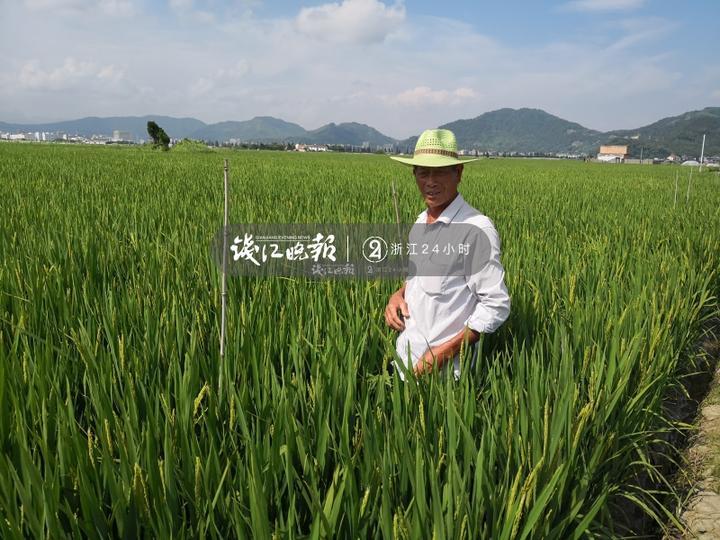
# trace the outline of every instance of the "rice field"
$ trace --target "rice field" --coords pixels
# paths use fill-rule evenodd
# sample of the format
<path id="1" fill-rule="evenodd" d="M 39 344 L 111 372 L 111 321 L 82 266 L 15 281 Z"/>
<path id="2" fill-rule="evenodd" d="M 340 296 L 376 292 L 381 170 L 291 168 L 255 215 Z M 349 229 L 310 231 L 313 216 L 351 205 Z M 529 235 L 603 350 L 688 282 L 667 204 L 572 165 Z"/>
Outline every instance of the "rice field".
<path id="1" fill-rule="evenodd" d="M 688 197 L 688 170 L 682 170 L 675 204 L 675 168 L 529 160 L 484 160 L 467 166 L 459 189 L 468 202 L 493 219 L 502 239 L 506 282 L 514 304 L 511 316 L 497 333 L 483 337 L 481 361 L 457 381 L 435 374 L 408 385 L 386 371 L 394 352 L 395 333 L 384 325 L 383 309 L 400 280 L 325 280 L 237 277 L 228 279 L 228 340 L 225 360 L 219 358 L 220 274 L 210 255 L 210 242 L 222 224 L 222 159 L 231 163 L 231 223 L 394 223 L 391 182 L 397 185 L 401 220 L 412 221 L 424 208 L 409 170 L 383 156 L 242 151 L 163 153 L 139 149 L 0 144 L 0 538 L 181 538 L 593 538 L 617 535 L 617 508 L 637 507 L 661 522 L 671 522 L 673 500 L 649 449 L 674 456 L 662 433 L 682 428 L 668 421 L 667 396 L 693 368 L 689 354 L 704 319 L 718 312 L 720 253 L 720 180 L 715 174 L 694 174 Z"/>

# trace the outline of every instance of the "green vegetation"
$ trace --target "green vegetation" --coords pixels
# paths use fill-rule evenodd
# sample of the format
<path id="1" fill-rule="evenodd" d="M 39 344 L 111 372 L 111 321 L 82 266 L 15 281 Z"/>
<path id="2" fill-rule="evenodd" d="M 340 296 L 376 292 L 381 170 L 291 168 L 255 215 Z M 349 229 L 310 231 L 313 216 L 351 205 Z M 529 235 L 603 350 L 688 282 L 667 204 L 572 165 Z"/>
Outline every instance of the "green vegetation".
<path id="1" fill-rule="evenodd" d="M 205 126 L 193 134 L 193 138 L 209 141 L 227 141 L 234 138 L 243 141 L 266 142 L 280 142 L 295 139 L 306 135 L 306 130 L 299 125 L 272 117 L 263 116 L 244 121 L 227 121 Z"/>
<path id="2" fill-rule="evenodd" d="M 485 113 L 475 118 L 451 122 L 440 127 L 450 129 L 457 135 L 459 148 L 504 152 L 565 152 L 595 155 L 603 144 L 628 144 L 631 158 L 666 158 L 672 153 L 699 158 L 703 133 L 707 135 L 705 156 L 720 155 L 720 107 L 709 107 L 699 111 L 691 111 L 675 117 L 664 118 L 652 124 L 634 129 L 600 132 L 586 128 L 579 124 L 562 119 L 538 109 L 502 109 Z M 412 149 L 416 141 L 414 137 L 401 142 L 399 146 Z"/>
<path id="3" fill-rule="evenodd" d="M 346 145 L 350 145 L 361 146 L 366 143 L 371 147 L 388 145 L 395 143 L 394 139 L 384 135 L 375 129 L 367 125 L 354 122 L 348 122 L 339 124 L 331 123 L 323 126 L 315 130 L 308 132 L 306 137 L 298 139 L 301 142 L 309 142 L 321 144 Z"/>
<path id="4" fill-rule="evenodd" d="M 720 107 L 708 107 L 702 110 L 688 112 L 674 117 L 664 118 L 650 125 L 633 130 L 616 131 L 608 133 L 607 141 L 614 144 L 628 144 L 632 157 L 639 157 L 642 148 L 644 156 L 665 158 L 672 153 L 700 158 L 702 136 L 707 134 L 705 156 L 715 156 L 720 155 Z"/>
<path id="5" fill-rule="evenodd" d="M 271 117 L 256 117 L 246 121 L 230 121 L 209 125 L 193 134 L 193 138 L 209 141 L 227 141 L 234 138 L 239 141 L 268 144 L 272 143 L 281 144 L 285 142 L 342 145 L 353 145 L 360 146 L 366 142 L 371 146 L 392 144 L 395 140 L 366 125 L 353 122 L 337 124 L 333 123 L 327 124 L 315 130 L 306 130 L 299 125 Z"/>
<path id="6" fill-rule="evenodd" d="M 164 151 L 169 149 L 170 138 L 162 128 L 158 126 L 157 122 L 151 121 L 147 121 L 147 131 L 152 143 L 155 148 L 162 148 Z"/>
<path id="7" fill-rule="evenodd" d="M 207 144 L 203 142 L 192 140 L 186 138 L 176 144 L 172 148 L 172 152 L 212 152 L 214 149 L 209 148 Z"/>
<path id="8" fill-rule="evenodd" d="M 708 107 L 698 111 L 690 111 L 678 116 L 665 118 L 646 126 L 633 129 L 602 132 L 586 128 L 580 124 L 562 119 L 539 109 L 501 109 L 484 113 L 474 118 L 453 121 L 438 127 L 450 129 L 457 135 L 459 148 L 483 152 L 568 153 L 595 155 L 602 144 L 627 144 L 632 158 L 665 158 L 672 153 L 699 158 L 702 136 L 707 135 L 705 156 L 720 156 L 720 107 Z M 366 141 L 373 150 L 376 146 L 394 145 L 398 151 L 412 153 L 417 136 L 398 141 L 369 126 L 354 122 L 330 123 L 313 130 L 277 118 L 262 116 L 243 121 L 226 121 L 208 125 L 194 118 L 149 117 L 135 117 L 87 118 L 47 124 L 13 124 L 0 122 L 0 131 L 14 132 L 57 131 L 88 136 L 120 130 L 127 131 L 142 139 L 148 121 L 152 118 L 163 126 L 169 136 L 175 139 L 184 138 L 223 143 L 233 140 L 251 145 L 276 145 L 279 149 L 288 142 L 323 144 L 331 146 L 362 146 Z"/>
<path id="9" fill-rule="evenodd" d="M 472 119 L 454 121 L 439 127 L 449 129 L 457 135 L 459 148 L 509 152 L 555 152 L 596 153 L 604 138 L 601 132 L 588 129 L 579 124 L 562 119 L 538 109 L 513 109 L 505 108 L 485 113 Z"/>
<path id="10" fill-rule="evenodd" d="M 683 183 L 677 208 L 672 208 L 676 168 L 487 159 L 467 166 L 461 189 L 467 200 L 493 219 L 503 239 L 503 258 L 514 309 L 499 333 L 484 337 L 482 360 L 458 382 L 435 375 L 407 385 L 385 371 L 396 337 L 383 323 L 384 304 L 399 282 L 229 278 L 228 349 L 224 362 L 218 356 L 220 274 L 210 259 L 210 242 L 222 223 L 222 158 L 229 158 L 231 174 L 231 222 L 394 222 L 390 183 L 396 179 L 402 220 L 413 220 L 423 206 L 408 170 L 382 156 L 265 152 L 157 153 L 139 149 L 2 144 L 0 148 L 0 412 L 0 538 L 146 537 L 337 538 L 579 538 L 611 535 L 618 505 L 628 503 L 666 520 L 652 485 L 663 485 L 647 449 L 672 427 L 664 417 L 665 396 L 684 373 L 703 318 L 717 311 L 720 259 L 720 185 L 715 174 L 695 178 L 687 207 Z M 674 449 L 653 444 L 671 456 Z"/>

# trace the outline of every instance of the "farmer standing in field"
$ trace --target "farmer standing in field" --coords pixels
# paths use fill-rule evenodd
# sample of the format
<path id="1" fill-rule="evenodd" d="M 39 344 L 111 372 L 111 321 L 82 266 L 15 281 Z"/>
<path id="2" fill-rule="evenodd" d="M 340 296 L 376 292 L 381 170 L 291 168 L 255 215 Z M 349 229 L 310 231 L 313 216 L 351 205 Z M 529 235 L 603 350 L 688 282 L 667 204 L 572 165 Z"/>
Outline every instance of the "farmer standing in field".
<path id="1" fill-rule="evenodd" d="M 510 311 L 510 300 L 504 281 L 504 271 L 500 258 L 500 239 L 492 221 L 467 203 L 458 191 L 465 161 L 458 159 L 456 138 L 451 131 L 442 129 L 425 130 L 419 137 L 412 158 L 391 157 L 397 161 L 412 166 L 417 186 L 428 208 L 418 216 L 416 224 L 425 224 L 428 229 L 437 228 L 451 231 L 449 224 L 463 224 L 477 229 L 484 245 L 482 260 L 462 275 L 433 276 L 415 275 L 406 280 L 403 286 L 391 296 L 385 310 L 385 320 L 390 327 L 401 332 L 396 343 L 396 351 L 400 360 L 418 375 L 440 368 L 451 361 L 455 378 L 460 376 L 460 352 L 463 347 L 467 352 L 466 358 L 475 359 L 480 334 L 493 332 L 508 318 Z"/>

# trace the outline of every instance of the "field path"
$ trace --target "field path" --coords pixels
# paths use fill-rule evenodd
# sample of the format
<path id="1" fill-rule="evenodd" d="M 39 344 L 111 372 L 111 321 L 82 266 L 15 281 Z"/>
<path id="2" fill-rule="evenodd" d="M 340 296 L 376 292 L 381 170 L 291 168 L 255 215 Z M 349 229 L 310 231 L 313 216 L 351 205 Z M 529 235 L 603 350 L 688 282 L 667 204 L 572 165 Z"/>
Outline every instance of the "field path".
<path id="1" fill-rule="evenodd" d="M 711 359 L 716 368 L 710 391 L 700 407 L 697 422 L 698 431 L 695 439 L 687 454 L 688 461 L 691 469 L 690 475 L 693 480 L 689 501 L 681 517 L 688 530 L 685 538 L 694 538 L 705 540 L 720 538 L 720 365 L 718 361 L 720 354 L 720 336 L 714 335 L 705 339 L 701 347 Z"/>

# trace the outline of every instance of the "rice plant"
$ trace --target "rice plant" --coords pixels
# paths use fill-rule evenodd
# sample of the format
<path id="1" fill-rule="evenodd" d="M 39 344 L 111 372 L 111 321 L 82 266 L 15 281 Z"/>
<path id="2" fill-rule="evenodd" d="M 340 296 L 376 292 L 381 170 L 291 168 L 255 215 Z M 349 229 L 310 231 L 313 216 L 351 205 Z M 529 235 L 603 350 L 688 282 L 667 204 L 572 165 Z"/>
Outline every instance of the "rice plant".
<path id="1" fill-rule="evenodd" d="M 569 162 L 486 160 L 467 166 L 460 189 L 467 201 L 493 219 L 501 235 L 513 314 L 497 334 L 483 337 L 481 361 L 457 381 L 435 374 L 408 385 L 386 371 L 394 352 L 394 334 L 383 323 L 384 304 L 400 283 L 389 280 L 323 280 L 237 277 L 229 279 L 228 343 L 224 360 L 218 355 L 220 275 L 210 256 L 210 241 L 222 224 L 222 159 L 229 158 L 231 173 L 231 223 L 394 223 L 390 183 L 395 178 L 402 220 L 411 221 L 424 207 L 409 171 L 382 156 L 302 155 L 274 152 L 155 153 L 138 149 L 1 144 L 0 153 L 0 534 L 4 538 L 120 537 L 319 538 L 589 538 L 616 534 L 616 510 L 623 500 L 662 521 L 671 520 L 663 480 L 649 451 L 673 453 L 657 441 L 674 426 L 665 415 L 666 397 L 688 370 L 689 354 L 703 319 L 717 312 L 720 258 L 720 194 L 715 183 L 696 179 L 689 202 L 674 207 L 674 171 L 664 167 L 608 166 Z"/>

